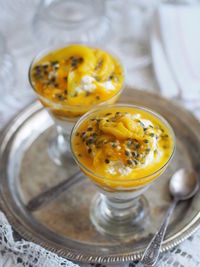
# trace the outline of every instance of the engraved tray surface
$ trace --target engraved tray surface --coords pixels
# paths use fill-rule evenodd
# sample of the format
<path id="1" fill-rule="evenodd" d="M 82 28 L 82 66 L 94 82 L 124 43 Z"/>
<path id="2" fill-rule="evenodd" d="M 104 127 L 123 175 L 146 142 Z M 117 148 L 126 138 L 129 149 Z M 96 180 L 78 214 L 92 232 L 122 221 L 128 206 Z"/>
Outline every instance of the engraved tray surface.
<path id="1" fill-rule="evenodd" d="M 0 204 L 14 228 L 20 233 L 22 237 L 40 244 L 46 248 L 60 255 L 79 262 L 102 263 L 122 262 L 139 259 L 153 234 L 161 223 L 164 214 L 170 202 L 170 196 L 168 190 L 168 181 L 173 172 L 181 167 L 194 168 L 199 174 L 200 142 L 200 124 L 191 114 L 182 108 L 157 95 L 143 91 L 127 88 L 121 96 L 119 102 L 133 103 L 151 108 L 164 116 L 174 128 L 177 140 L 177 146 L 174 158 L 166 171 L 150 188 L 145 194 L 150 204 L 150 217 L 145 229 L 125 242 L 102 236 L 96 231 L 90 221 L 89 214 L 90 203 L 97 189 L 84 175 L 78 182 L 73 185 L 57 199 L 39 211 L 31 213 L 24 207 L 27 201 L 45 189 L 51 187 L 72 174 L 78 166 L 72 164 L 72 168 L 67 170 L 55 166 L 47 156 L 47 145 L 54 131 L 53 123 L 46 111 L 42 107 L 39 102 L 35 102 L 24 110 L 14 119 L 10 123 L 1 134 L 0 141 Z M 191 235 L 200 225 L 200 191 L 192 200 L 180 203 L 175 210 L 162 246 L 162 251 L 170 249 Z"/>

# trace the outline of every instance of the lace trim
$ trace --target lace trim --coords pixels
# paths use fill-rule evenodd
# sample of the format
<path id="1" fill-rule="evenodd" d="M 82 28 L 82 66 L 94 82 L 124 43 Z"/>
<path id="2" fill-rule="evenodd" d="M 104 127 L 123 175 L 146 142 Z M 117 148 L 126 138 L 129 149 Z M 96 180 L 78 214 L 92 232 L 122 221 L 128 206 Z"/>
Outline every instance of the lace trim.
<path id="1" fill-rule="evenodd" d="M 13 235 L 13 231 L 4 214 L 0 211 L 0 266 L 5 267 L 17 266 L 32 267 L 40 266 L 45 267 L 77 267 L 79 266 L 63 258 L 58 256 L 54 253 L 50 252 L 38 245 L 31 242 L 28 242 L 24 240 L 19 241 L 15 241 Z"/>

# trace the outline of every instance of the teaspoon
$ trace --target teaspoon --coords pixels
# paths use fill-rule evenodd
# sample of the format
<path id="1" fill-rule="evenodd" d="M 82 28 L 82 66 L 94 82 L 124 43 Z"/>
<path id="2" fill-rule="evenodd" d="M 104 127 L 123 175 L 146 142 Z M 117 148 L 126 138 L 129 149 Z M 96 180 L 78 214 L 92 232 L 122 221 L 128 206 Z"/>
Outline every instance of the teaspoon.
<path id="1" fill-rule="evenodd" d="M 151 241 L 147 247 L 143 255 L 141 260 L 137 265 L 137 267 L 141 266 L 154 266 L 158 259 L 162 242 L 164 238 L 169 221 L 174 209 L 178 202 L 183 200 L 187 200 L 194 196 L 197 192 L 199 187 L 199 182 L 196 174 L 194 171 L 183 169 L 179 169 L 179 170 L 175 172 L 171 179 L 170 178 L 169 187 L 170 193 L 173 198 L 173 201 L 170 206 L 167 212 L 163 222 L 160 228 Z"/>
<path id="2" fill-rule="evenodd" d="M 32 212 L 38 210 L 42 208 L 58 197 L 61 194 L 65 191 L 71 186 L 77 182 L 83 175 L 81 171 L 79 171 L 77 172 L 58 184 L 42 192 L 41 193 L 30 200 L 27 205 L 26 208 Z"/>

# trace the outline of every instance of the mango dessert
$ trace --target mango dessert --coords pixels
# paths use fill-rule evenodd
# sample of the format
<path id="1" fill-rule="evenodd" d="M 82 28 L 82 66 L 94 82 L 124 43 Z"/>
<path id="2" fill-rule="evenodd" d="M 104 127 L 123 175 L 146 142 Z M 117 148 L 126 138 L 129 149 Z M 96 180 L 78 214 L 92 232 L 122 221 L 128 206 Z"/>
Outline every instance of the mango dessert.
<path id="1" fill-rule="evenodd" d="M 102 50 L 82 45 L 72 45 L 66 47 L 51 51 L 40 56 L 35 59 L 30 68 L 29 75 L 31 85 L 38 95 L 40 100 L 44 106 L 48 107 L 55 117 L 59 119 L 72 118 L 79 117 L 94 106 L 105 103 L 110 104 L 115 102 L 121 93 L 124 81 L 124 74 L 122 66 L 118 60 L 108 53 Z"/>
<path id="2" fill-rule="evenodd" d="M 146 109 L 129 105 L 117 105 L 98 109 L 89 113 L 80 120 L 74 128 L 71 141 L 73 153 L 81 168 L 93 181 L 101 187 L 110 189 L 131 188 L 143 186 L 157 178 L 165 169 L 174 151 L 175 141 L 173 131 L 167 122 L 160 116 Z"/>

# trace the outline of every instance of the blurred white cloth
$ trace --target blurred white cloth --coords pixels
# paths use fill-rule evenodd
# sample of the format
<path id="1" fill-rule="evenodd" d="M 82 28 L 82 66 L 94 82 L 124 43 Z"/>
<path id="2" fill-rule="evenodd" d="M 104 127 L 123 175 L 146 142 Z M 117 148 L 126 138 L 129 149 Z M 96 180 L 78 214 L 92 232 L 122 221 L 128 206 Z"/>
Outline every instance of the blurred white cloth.
<path id="1" fill-rule="evenodd" d="M 155 14 L 153 22 L 151 41 L 152 57 L 155 74 L 160 87 L 161 93 L 165 96 L 171 98 L 176 98 L 182 101 L 185 106 L 193 111 L 200 119 L 200 41 L 200 6 L 192 5 L 194 6 L 186 5 L 175 5 L 163 4 L 158 9 Z"/>

